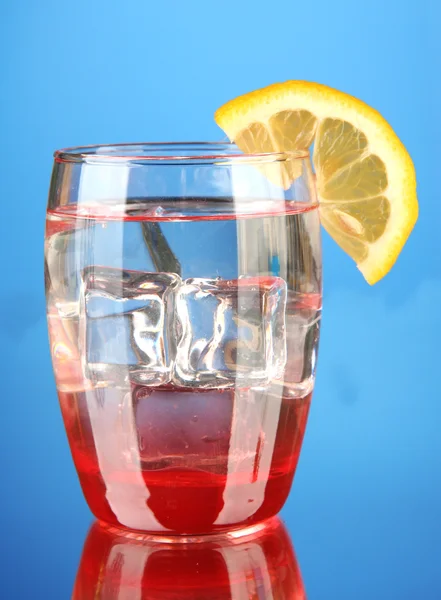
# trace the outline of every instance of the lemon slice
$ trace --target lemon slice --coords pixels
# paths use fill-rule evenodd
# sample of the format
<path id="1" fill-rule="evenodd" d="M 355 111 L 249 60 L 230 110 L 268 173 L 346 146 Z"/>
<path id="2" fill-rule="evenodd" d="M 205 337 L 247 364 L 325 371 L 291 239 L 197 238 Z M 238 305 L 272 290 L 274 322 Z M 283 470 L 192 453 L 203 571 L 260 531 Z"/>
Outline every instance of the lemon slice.
<path id="1" fill-rule="evenodd" d="M 314 142 L 313 161 L 316 173 L 321 220 L 324 227 L 345 252 L 351 256 L 368 282 L 373 285 L 392 268 L 417 219 L 418 213 L 415 171 L 411 158 L 392 128 L 378 112 L 354 97 L 320 84 L 301 81 L 290 81 L 261 89 L 239 97 L 227 103 L 216 111 L 215 121 L 244 152 L 253 153 L 296 150 L 309 148 Z M 291 181 L 297 174 L 290 172 Z"/>

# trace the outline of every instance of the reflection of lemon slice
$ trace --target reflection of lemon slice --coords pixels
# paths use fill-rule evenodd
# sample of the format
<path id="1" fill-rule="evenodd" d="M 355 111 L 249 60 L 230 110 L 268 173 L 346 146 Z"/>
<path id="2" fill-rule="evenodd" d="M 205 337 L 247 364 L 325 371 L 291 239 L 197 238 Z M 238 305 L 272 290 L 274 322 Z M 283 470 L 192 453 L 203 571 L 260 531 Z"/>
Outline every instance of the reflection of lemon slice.
<path id="1" fill-rule="evenodd" d="M 417 219 L 418 209 L 415 174 L 412 161 L 404 147 L 392 129 L 379 113 L 364 103 L 348 95 L 323 85 L 299 81 L 292 81 L 281 84 L 276 84 L 236 98 L 217 110 L 215 121 L 244 152 L 289 151 L 308 148 L 314 141 L 313 160 L 316 172 L 322 224 L 339 245 L 354 259 L 368 282 L 373 284 L 383 277 L 393 266 Z"/>

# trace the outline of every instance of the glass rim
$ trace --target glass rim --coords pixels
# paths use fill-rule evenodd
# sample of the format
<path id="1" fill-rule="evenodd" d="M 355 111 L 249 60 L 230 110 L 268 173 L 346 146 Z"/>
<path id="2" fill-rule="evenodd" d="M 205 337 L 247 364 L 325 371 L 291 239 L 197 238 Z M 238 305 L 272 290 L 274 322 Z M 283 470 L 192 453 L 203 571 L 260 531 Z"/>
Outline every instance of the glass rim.
<path id="1" fill-rule="evenodd" d="M 54 160 L 59 163 L 114 164 L 125 164 L 188 165 L 255 164 L 264 164 L 297 160 L 309 159 L 310 155 L 309 150 L 279 151 L 259 153 L 242 153 L 235 143 L 220 141 L 184 141 L 182 142 L 143 142 L 87 145 L 67 147 L 54 151 Z"/>

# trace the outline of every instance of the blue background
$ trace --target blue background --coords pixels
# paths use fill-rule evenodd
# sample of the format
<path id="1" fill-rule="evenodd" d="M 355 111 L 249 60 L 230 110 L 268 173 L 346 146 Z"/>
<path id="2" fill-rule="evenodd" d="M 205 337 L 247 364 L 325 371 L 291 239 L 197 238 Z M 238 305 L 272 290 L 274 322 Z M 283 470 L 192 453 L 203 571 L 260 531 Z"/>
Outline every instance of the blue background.
<path id="1" fill-rule="evenodd" d="M 434 2 L 316 0 L 312 2 L 288 0 L 126 0 L 78 0 L 74 2 L 19 0 L 0 5 L 1 252 L 0 330 L 2 354 L 2 394 L 0 450 L 2 459 L 0 597 L 18 600 L 33 597 L 68 599 L 86 531 L 92 519 L 83 500 L 66 441 L 53 382 L 46 332 L 42 258 L 45 206 L 54 148 L 68 145 L 125 141 L 224 138 L 211 117 L 217 106 L 234 96 L 282 79 L 305 79 L 321 82 L 351 93 L 377 108 L 390 122 L 412 154 L 417 170 L 421 218 L 393 271 L 373 289 L 366 284 L 352 263 L 328 237 L 324 236 L 325 312 L 316 392 L 295 486 L 283 514 L 291 533 L 310 599 L 441 599 L 441 387 L 439 338 L 441 334 L 441 205 L 439 193 L 439 107 L 441 99 L 439 21 Z"/>

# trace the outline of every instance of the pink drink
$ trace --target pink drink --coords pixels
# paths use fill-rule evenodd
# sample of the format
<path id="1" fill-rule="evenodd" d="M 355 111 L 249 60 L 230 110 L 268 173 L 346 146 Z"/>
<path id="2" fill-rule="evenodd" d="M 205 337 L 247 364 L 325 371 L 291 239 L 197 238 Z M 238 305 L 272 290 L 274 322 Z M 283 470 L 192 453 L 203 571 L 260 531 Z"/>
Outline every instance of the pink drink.
<path id="1" fill-rule="evenodd" d="M 71 450 L 86 500 L 94 514 L 103 521 L 132 529 L 169 534 L 207 533 L 251 525 L 276 514 L 282 508 L 291 487 L 305 430 L 313 385 L 321 305 L 317 210 L 294 203 L 283 205 L 283 210 L 235 217 L 230 214 L 177 216 L 170 213 L 163 217 L 140 210 L 122 214 L 62 207 L 47 214 L 46 267 L 49 332 L 59 398 Z"/>

